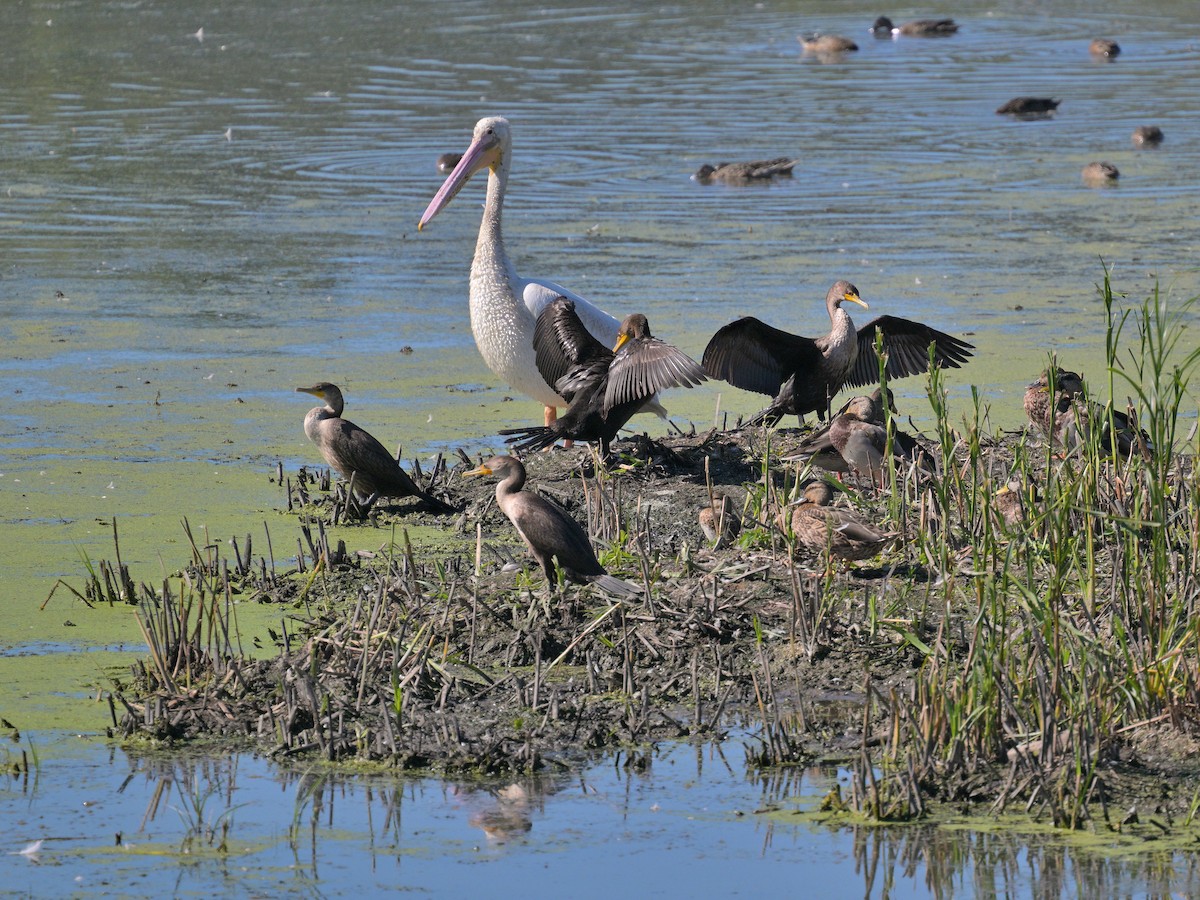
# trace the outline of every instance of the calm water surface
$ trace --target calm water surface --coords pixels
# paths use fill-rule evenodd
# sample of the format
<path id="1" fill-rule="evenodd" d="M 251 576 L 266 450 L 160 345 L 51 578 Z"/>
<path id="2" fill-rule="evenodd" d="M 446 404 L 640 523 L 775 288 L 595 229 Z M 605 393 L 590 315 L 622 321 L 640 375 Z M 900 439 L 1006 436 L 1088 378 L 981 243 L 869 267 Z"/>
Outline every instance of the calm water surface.
<path id="1" fill-rule="evenodd" d="M 774 888 L 796 896 L 921 898 L 932 896 L 1088 897 L 1194 895 L 1200 884 L 1193 860 L 1163 851 L 1118 860 L 1071 845 L 1044 829 L 994 835 L 935 828 L 830 828 L 803 821 L 840 777 L 835 771 L 799 770 L 769 779 L 745 776 L 741 748 L 734 741 L 723 748 L 678 746 L 654 751 L 630 768 L 625 760 L 587 765 L 572 773 L 502 782 L 443 782 L 379 775 L 346 778 L 311 769 L 284 769 L 251 756 L 144 758 L 85 745 L 27 787 L 14 782 L 0 797 L 8 840 L 0 869 L 7 890 L 31 896 L 212 896 L 360 896 L 399 891 L 420 896 L 528 897 L 532 891 L 575 897 L 760 895 Z M 36 853 L 21 854 L 34 838 L 45 838 Z"/>
<path id="2" fill-rule="evenodd" d="M 208 4 L 68 1 L 9 3 L 0 42 L 6 77 L 0 87 L 0 365 L 9 395 L 0 412 L 0 693 L 31 723 L 95 731 L 107 713 L 84 701 L 139 641 L 129 612 L 79 609 L 62 591 L 39 612 L 57 576 L 78 577 L 81 553 L 111 557 L 111 519 L 120 520 L 123 555 L 149 577 L 185 558 L 181 516 L 217 540 L 261 529 L 281 505 L 270 470 L 314 460 L 299 426 L 308 404 L 292 388 L 325 379 L 344 386 L 352 416 L 411 457 L 459 446 L 476 453 L 497 445 L 496 430 L 537 418 L 537 408 L 499 385 L 475 352 L 466 315 L 466 283 L 484 189 L 479 178 L 421 235 L 415 222 L 440 183 L 435 157 L 465 148 L 476 118 L 506 114 L 516 133 L 505 237 L 521 271 L 556 279 L 618 314 L 640 308 L 659 332 L 697 356 L 717 326 L 748 312 L 804 334 L 825 330 L 820 298 L 837 277 L 854 280 L 876 313 L 916 318 L 975 341 L 978 359 L 948 380 L 955 405 L 965 410 L 971 383 L 979 386 L 999 427 L 1020 422 L 1019 394 L 1050 353 L 1099 377 L 1104 333 L 1095 286 L 1110 265 L 1116 288 L 1137 304 L 1158 285 L 1170 307 L 1199 294 L 1197 212 L 1200 201 L 1200 9 L 1190 0 L 956 4 L 961 33 L 947 40 L 873 40 L 866 27 L 881 10 L 861 2 L 761 3 L 731 13 L 727 4 L 406 2 Z M 801 159 L 793 178 L 746 188 L 696 185 L 688 176 L 703 163 L 789 154 Z M 752 413 L 762 399 L 721 385 L 667 398 L 680 421 L 711 422 L 716 409 Z M 816 29 L 853 35 L 862 50 L 832 63 L 802 56 L 796 34 Z M 1016 94 L 1060 97 L 1060 111 L 1045 121 L 1011 121 L 993 110 Z M 1086 188 L 1079 170 L 1097 158 L 1121 168 L 1119 186 Z M 1158 150 L 1135 150 L 1129 136 L 1137 124 L 1160 124 L 1167 138 Z M 1097 34 L 1117 38 L 1125 52 L 1113 62 L 1092 61 L 1085 47 Z M 900 384 L 903 409 L 922 419 L 920 379 Z M 48 655 L 68 662 L 70 677 L 43 668 Z M 936 10 L 889 10 L 898 19 Z"/>

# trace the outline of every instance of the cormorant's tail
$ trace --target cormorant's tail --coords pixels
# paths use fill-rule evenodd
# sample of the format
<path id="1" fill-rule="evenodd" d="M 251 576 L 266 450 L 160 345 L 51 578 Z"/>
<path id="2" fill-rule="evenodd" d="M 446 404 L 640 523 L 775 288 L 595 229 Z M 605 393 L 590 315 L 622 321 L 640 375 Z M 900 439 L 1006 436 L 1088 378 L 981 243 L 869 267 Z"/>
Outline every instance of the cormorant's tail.
<path id="1" fill-rule="evenodd" d="M 459 509 L 440 499 L 427 492 L 422 491 L 417 495 L 419 499 L 428 511 L 437 514 L 450 514 L 459 513 Z"/>
<path id="2" fill-rule="evenodd" d="M 761 426 L 770 427 L 776 426 L 789 411 L 774 403 L 755 414 L 749 419 L 745 421 L 744 425 L 748 427 L 757 427 Z"/>
<path id="3" fill-rule="evenodd" d="M 559 436 L 553 429 L 547 426 L 533 426 L 500 430 L 498 434 L 507 435 L 506 443 L 514 445 L 515 449 L 523 452 L 540 450 L 551 446 L 558 440 Z"/>
<path id="4" fill-rule="evenodd" d="M 606 592 L 615 596 L 623 598 L 637 595 L 643 592 L 642 587 L 607 574 L 587 577 L 590 582 Z"/>

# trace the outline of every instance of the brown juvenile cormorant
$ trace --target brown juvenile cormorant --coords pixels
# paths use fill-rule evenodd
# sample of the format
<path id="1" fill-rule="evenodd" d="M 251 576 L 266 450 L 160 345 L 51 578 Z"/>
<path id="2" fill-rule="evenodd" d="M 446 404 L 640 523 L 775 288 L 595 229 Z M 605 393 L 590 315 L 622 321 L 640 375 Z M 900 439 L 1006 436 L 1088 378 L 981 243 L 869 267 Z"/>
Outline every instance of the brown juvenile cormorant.
<path id="1" fill-rule="evenodd" d="M 608 455 L 609 446 L 621 427 L 658 391 L 672 387 L 692 387 L 707 379 L 702 367 L 679 349 L 652 336 L 644 314 L 628 315 L 621 324 L 615 346 L 611 351 L 592 336 L 577 316 L 574 302 L 562 296 L 548 304 L 538 317 L 533 340 L 537 367 L 542 376 L 570 405 L 551 425 L 501 430 L 520 451 L 546 448 L 560 439 L 599 442 L 602 455 Z"/>
<path id="2" fill-rule="evenodd" d="M 312 408 L 304 419 L 304 429 L 307 436 L 319 449 L 326 462 L 344 478 L 353 483 L 355 493 L 367 497 L 364 506 L 369 509 L 378 497 L 418 497 L 430 511 L 441 513 L 456 512 L 454 508 L 421 489 L 377 439 L 353 423 L 341 417 L 344 407 L 343 395 L 336 385 L 325 381 L 310 387 L 298 387 L 295 391 L 311 394 L 324 401 L 325 405 Z"/>
<path id="3" fill-rule="evenodd" d="M 849 301 L 867 308 L 855 286 L 844 280 L 836 282 L 826 295 L 826 307 L 832 327 L 828 335 L 815 339 L 791 334 L 768 325 L 754 317 L 744 317 L 719 329 L 708 343 L 701 362 L 709 375 L 744 389 L 774 396 L 771 405 L 752 420 L 771 425 L 787 414 L 817 413 L 822 420 L 828 415 L 832 398 L 844 386 L 856 387 L 879 382 L 879 364 L 875 349 L 875 333 L 881 332 L 887 360 L 886 373 L 889 380 L 926 372 L 929 364 L 928 346 L 935 344 L 934 363 L 940 367 L 959 367 L 971 354 L 973 345 L 923 324 L 890 316 L 878 317 L 857 330 L 841 303 Z"/>
<path id="4" fill-rule="evenodd" d="M 641 591 L 637 586 L 607 574 L 597 559 L 587 535 L 581 526 L 562 509 L 543 497 L 522 490 L 526 480 L 525 466 L 513 456 L 495 456 L 462 476 L 499 476 L 501 480 L 496 484 L 496 501 L 542 568 L 548 580 L 548 586 L 552 591 L 556 583 L 555 562 L 568 579 L 578 583 L 592 583 L 610 593 L 620 596 L 633 596 Z"/>

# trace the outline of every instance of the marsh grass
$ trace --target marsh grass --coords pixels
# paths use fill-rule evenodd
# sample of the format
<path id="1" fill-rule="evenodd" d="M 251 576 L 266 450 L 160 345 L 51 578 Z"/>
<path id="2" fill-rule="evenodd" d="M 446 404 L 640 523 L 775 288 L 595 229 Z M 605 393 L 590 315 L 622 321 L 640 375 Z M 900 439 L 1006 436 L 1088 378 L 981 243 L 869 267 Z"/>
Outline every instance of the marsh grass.
<path id="1" fill-rule="evenodd" d="M 1187 391 L 1200 351 L 1180 352 L 1188 304 L 1169 316 L 1157 292 L 1138 311 L 1115 315 L 1111 285 L 1106 277 L 1101 293 L 1108 319 L 1108 385 L 1129 388 L 1134 399 L 1122 405 L 1149 435 L 1156 452 L 1114 455 L 1098 427 L 1089 428 L 1082 445 L 1063 455 L 1048 442 L 1041 452 L 1023 439 L 1001 458 L 986 445 L 984 407 L 978 395 L 961 431 L 950 424 L 937 371 L 928 380 L 942 477 L 931 486 L 929 526 L 916 545 L 945 575 L 943 621 L 909 690 L 880 700 L 888 724 L 886 742 L 876 756 L 863 752 L 857 771 L 854 801 L 860 811 L 882 819 L 919 814 L 922 795 L 959 801 L 973 797 L 980 773 L 1006 768 L 1007 776 L 991 802 L 997 812 L 1016 800 L 1067 828 L 1089 825 L 1095 809 L 1105 812 L 1106 774 L 1129 733 L 1162 722 L 1190 730 L 1200 723 L 1199 588 L 1196 549 L 1195 443 L 1185 446 L 1177 437 L 1182 415 L 1194 415 Z M 1011 477 L 1021 485 L 1023 517 L 1010 527 L 993 505 L 997 483 Z M 1135 351 L 1122 355 L 1120 336 L 1131 326 L 1138 336 Z M 1116 428 L 1109 403 L 1107 431 Z"/>

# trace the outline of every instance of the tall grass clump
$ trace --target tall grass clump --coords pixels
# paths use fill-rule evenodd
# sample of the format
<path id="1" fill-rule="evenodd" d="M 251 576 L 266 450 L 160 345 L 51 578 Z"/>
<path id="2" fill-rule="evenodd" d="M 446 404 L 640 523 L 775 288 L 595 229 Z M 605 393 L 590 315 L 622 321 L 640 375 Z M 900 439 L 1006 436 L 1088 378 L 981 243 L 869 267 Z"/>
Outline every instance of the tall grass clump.
<path id="1" fill-rule="evenodd" d="M 878 698 L 890 726 L 878 761 L 863 754 L 857 782 L 867 787 L 859 805 L 867 814 L 882 808 L 879 797 L 909 798 L 915 785 L 946 800 L 974 798 L 986 773 L 1003 781 L 995 806 L 1021 801 L 1068 828 L 1089 822 L 1096 799 L 1104 799 L 1106 763 L 1121 745 L 1149 727 L 1200 725 L 1200 573 L 1196 558 L 1200 507 L 1195 484 L 1196 430 L 1189 388 L 1200 350 L 1184 348 L 1193 301 L 1170 312 L 1158 291 L 1139 307 L 1118 313 L 1107 273 L 1100 291 L 1105 310 L 1108 405 L 1083 397 L 1071 413 L 1081 418 L 1076 446 L 1050 445 L 1039 453 L 1023 438 L 1000 457 L 983 437 L 987 415 L 978 395 L 960 430 L 950 425 L 938 370 L 931 370 L 929 390 L 940 457 L 940 476 L 930 488 L 931 514 L 925 540 L 928 558 L 945 574 L 946 615 L 909 691 Z M 1022 512 L 1011 523 L 1001 515 L 996 498 L 1016 484 Z M 1123 453 L 1115 436 L 1125 421 L 1134 438 Z M 882 783 L 865 770 L 880 763 L 885 774 Z M 1180 438 L 1189 417 L 1192 431 Z"/>

